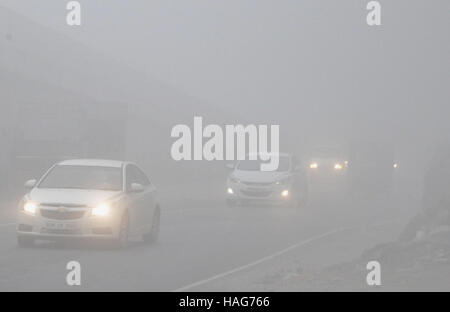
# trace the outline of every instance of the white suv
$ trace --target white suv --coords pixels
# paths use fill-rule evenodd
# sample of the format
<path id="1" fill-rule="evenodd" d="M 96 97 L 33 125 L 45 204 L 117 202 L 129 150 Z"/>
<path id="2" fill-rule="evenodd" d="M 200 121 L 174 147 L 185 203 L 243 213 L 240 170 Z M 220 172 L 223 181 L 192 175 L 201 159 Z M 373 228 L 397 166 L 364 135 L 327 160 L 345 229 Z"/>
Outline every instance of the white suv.
<path id="1" fill-rule="evenodd" d="M 227 181 L 227 205 L 234 206 L 243 203 L 282 204 L 287 204 L 293 206 L 302 206 L 306 204 L 308 195 L 307 179 L 305 173 L 299 165 L 295 157 L 289 154 L 279 154 L 279 168 L 275 171 L 261 171 L 261 160 L 244 160 L 240 161 L 234 166 L 228 166 L 234 170 L 230 174 Z"/>

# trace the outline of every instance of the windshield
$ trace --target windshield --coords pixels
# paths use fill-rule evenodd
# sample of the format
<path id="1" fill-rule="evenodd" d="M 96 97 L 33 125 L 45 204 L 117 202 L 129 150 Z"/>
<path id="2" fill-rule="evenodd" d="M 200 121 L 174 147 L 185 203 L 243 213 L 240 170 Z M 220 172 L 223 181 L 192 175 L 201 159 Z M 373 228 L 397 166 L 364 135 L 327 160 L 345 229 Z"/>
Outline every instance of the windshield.
<path id="1" fill-rule="evenodd" d="M 261 169 L 261 164 L 265 163 L 267 163 L 260 160 L 243 160 L 238 163 L 237 168 L 238 170 L 247 171 L 260 171 Z M 280 172 L 289 171 L 290 169 L 290 158 L 287 156 L 280 156 L 278 169 L 274 171 Z"/>
<path id="2" fill-rule="evenodd" d="M 336 148 L 329 148 L 323 147 L 321 148 L 316 148 L 314 149 L 312 155 L 311 153 L 312 158 L 327 159 L 339 158 L 343 158 L 343 152 Z"/>
<path id="3" fill-rule="evenodd" d="M 76 166 L 56 165 L 45 177 L 38 187 L 39 188 L 68 189 L 81 189 L 94 190 L 117 191 L 122 191 L 122 169 L 113 167 L 85 166 Z"/>

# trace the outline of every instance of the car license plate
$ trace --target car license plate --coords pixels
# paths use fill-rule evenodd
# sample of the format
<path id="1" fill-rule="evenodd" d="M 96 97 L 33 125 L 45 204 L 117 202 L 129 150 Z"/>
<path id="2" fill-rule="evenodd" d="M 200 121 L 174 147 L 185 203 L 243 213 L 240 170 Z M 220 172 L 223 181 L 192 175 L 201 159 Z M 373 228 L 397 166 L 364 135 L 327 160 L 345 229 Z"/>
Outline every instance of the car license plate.
<path id="1" fill-rule="evenodd" d="M 267 190 L 260 188 L 248 188 L 247 190 L 251 192 L 258 193 L 264 192 Z"/>
<path id="2" fill-rule="evenodd" d="M 48 229 L 55 230 L 76 230 L 80 228 L 78 223 L 74 223 L 54 222 L 47 222 L 46 226 Z"/>

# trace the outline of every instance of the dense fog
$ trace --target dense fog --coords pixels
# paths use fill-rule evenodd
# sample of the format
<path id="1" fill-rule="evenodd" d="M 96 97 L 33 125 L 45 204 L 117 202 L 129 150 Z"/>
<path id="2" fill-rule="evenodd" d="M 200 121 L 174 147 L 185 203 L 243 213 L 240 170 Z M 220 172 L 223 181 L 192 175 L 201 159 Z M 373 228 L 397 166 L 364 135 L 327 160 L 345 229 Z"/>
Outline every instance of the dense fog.
<path id="1" fill-rule="evenodd" d="M 231 291 L 372 290 L 366 283 L 366 261 L 379 261 L 386 275 L 381 290 L 450 289 L 449 278 L 436 281 L 429 277 L 433 274 L 444 276 L 449 273 L 450 183 L 449 62 L 449 1 L 381 1 L 381 26 L 367 25 L 367 1 L 173 1 L 81 1 L 81 26 L 68 26 L 66 1 L 32 1 L 0 0 L 0 290 L 75 290 L 66 284 L 66 262 L 78 261 L 84 269 L 80 290 L 136 290 L 165 291 L 182 290 Z M 132 240 L 125 250 L 63 240 L 40 242 L 32 248 L 18 248 L 16 236 L 21 234 L 21 211 L 30 201 L 68 207 L 86 196 L 78 194 L 68 202 L 37 198 L 38 186 L 30 192 L 23 185 L 29 179 L 40 179 L 53 164 L 72 159 L 107 159 L 137 163 L 155 188 L 154 203 L 161 215 L 159 240 L 148 245 Z M 187 125 L 195 142 L 194 117 L 202 117 L 203 126 L 216 125 L 223 129 L 228 125 L 279 125 L 279 152 L 294 156 L 287 176 L 249 173 L 233 160 L 175 160 L 171 151 L 177 138 L 171 135 L 176 125 Z M 299 207 L 264 200 L 260 189 L 242 190 L 246 197 L 239 197 L 234 185 L 274 183 L 298 179 L 282 197 L 294 197 L 301 184 Z M 415 267 L 414 257 L 435 259 L 434 249 L 447 263 L 439 266 L 437 261 L 405 277 L 395 275 L 403 268 Z M 344 263 L 357 263 L 355 271 L 348 270 Z M 409 285 L 397 282 L 404 277 L 412 281 Z M 129 185 L 139 192 L 145 185 Z M 342 284 L 329 284 L 339 276 Z M 296 248 L 271 257 L 291 246 Z M 83 161 L 65 164 L 83 166 Z M 436 244 L 434 232 L 441 233 Z"/>

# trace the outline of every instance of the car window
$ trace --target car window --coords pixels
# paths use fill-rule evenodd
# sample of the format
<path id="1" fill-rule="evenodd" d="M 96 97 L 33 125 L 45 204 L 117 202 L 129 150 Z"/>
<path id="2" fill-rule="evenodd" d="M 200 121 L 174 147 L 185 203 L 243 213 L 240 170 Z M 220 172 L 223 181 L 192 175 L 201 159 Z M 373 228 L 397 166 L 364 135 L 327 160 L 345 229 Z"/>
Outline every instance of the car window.
<path id="1" fill-rule="evenodd" d="M 236 168 L 237 170 L 248 171 L 260 171 L 261 169 L 261 164 L 266 163 L 258 159 L 259 160 L 243 160 L 238 163 Z M 289 171 L 291 167 L 291 160 L 289 156 L 285 156 L 281 155 L 279 157 L 279 165 L 276 171 L 281 172 Z"/>
<path id="2" fill-rule="evenodd" d="M 39 184 L 38 188 L 70 189 L 104 190 L 109 191 L 118 191 L 122 190 L 122 172 L 121 168 L 94 166 L 79 166 L 57 165 L 47 174 Z"/>
<path id="3" fill-rule="evenodd" d="M 126 182 L 127 190 L 131 189 L 130 188 L 133 183 L 138 183 L 144 186 L 146 186 L 150 185 L 150 182 L 146 175 L 137 167 L 133 165 L 128 165 L 126 169 Z"/>
<path id="4" fill-rule="evenodd" d="M 142 170 L 137 167 L 134 167 L 136 171 L 136 175 L 139 182 L 137 183 L 143 184 L 141 185 L 147 186 L 151 184 L 150 181 L 146 175 Z"/>

